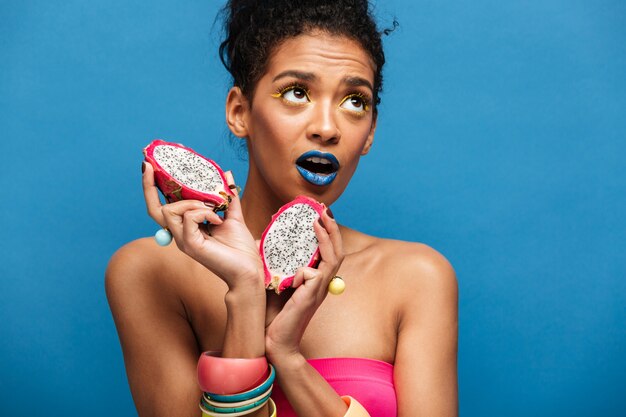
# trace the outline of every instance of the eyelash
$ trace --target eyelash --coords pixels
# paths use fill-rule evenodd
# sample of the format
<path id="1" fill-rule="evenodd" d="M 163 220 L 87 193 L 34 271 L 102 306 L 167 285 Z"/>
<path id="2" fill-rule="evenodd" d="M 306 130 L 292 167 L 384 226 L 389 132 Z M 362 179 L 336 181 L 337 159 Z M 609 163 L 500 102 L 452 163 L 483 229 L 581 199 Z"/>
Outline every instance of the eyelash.
<path id="1" fill-rule="evenodd" d="M 365 94 L 361 92 L 351 92 L 341 100 L 340 105 L 349 100 L 355 97 L 360 99 L 363 104 L 363 111 L 346 110 L 359 116 L 366 113 L 370 109 L 372 101 L 370 97 Z M 296 83 L 292 82 L 281 87 L 277 89 L 275 93 L 272 94 L 272 97 L 279 98 L 283 98 L 284 94 L 289 91 L 296 89 L 300 89 L 304 91 L 308 99 L 310 99 L 310 91 L 308 87 L 300 83 Z M 294 104 L 298 104 L 289 102 L 289 103 Z"/>
<path id="2" fill-rule="evenodd" d="M 360 92 L 354 92 L 356 93 L 351 93 L 344 98 L 341 102 L 340 105 L 349 100 L 353 98 L 359 98 L 361 101 L 363 105 L 363 110 L 358 113 L 363 113 L 367 112 L 370 108 L 371 104 L 371 99 L 367 96 L 364 94 Z"/>
<path id="3" fill-rule="evenodd" d="M 282 98 L 286 92 L 296 89 L 300 89 L 304 91 L 307 97 L 311 96 L 310 95 L 310 91 L 306 86 L 299 83 L 290 83 L 277 89 L 275 93 L 272 94 L 272 97 L 278 98 Z"/>

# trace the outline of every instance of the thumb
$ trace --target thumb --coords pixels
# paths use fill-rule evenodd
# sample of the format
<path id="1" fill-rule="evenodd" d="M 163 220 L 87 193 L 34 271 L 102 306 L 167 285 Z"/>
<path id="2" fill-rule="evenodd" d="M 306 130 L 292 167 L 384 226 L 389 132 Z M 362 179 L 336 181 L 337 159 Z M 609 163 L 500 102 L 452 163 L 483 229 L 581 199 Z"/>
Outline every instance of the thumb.
<path id="1" fill-rule="evenodd" d="M 231 199 L 228 209 L 224 214 L 225 218 L 227 218 L 242 221 L 243 223 L 243 218 L 238 188 L 237 189 L 232 171 L 226 171 L 225 175 L 227 182 L 231 189 L 234 194 Z"/>

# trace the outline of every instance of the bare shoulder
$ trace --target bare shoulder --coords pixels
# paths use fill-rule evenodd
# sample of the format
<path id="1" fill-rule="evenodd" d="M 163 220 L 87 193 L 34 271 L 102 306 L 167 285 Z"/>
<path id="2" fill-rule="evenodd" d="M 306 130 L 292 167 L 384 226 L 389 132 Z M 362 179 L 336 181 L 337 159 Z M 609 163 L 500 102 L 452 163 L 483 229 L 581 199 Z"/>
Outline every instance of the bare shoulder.
<path id="1" fill-rule="evenodd" d="M 198 352 L 198 341 L 190 322 L 187 306 L 193 299 L 187 295 L 197 274 L 199 264 L 178 250 L 175 244 L 164 247 L 158 246 L 152 238 L 143 238 L 126 244 L 113 255 L 106 271 L 105 284 L 106 294 L 121 344 L 129 383 L 137 409 L 144 410 L 154 407 L 163 410 L 164 415 L 182 415 L 180 409 L 173 412 L 171 398 L 175 399 L 178 404 L 187 404 L 192 411 L 198 397 L 197 383 L 194 375 Z M 169 394 L 164 402 L 161 393 L 165 389 Z M 191 411 L 185 411 L 189 416 Z"/>
<path id="2" fill-rule="evenodd" d="M 398 400 L 398 415 L 458 415 L 457 384 L 458 310 L 458 291 L 455 272 L 451 264 L 441 253 L 425 244 L 385 239 L 375 239 L 372 248 L 382 256 L 381 264 L 384 268 L 387 285 L 393 285 L 393 291 L 389 291 L 397 310 L 397 338 L 394 361 L 394 379 Z"/>
<path id="3" fill-rule="evenodd" d="M 128 243 L 115 252 L 109 262 L 105 275 L 105 287 L 109 301 L 122 292 L 142 290 L 159 287 L 161 292 L 168 282 L 172 283 L 176 281 L 173 277 L 180 275 L 180 270 L 189 270 L 194 268 L 194 262 L 188 257 L 178 250 L 175 244 L 164 247 L 158 246 L 152 238 L 142 238 Z"/>
<path id="4" fill-rule="evenodd" d="M 399 298 L 412 303 L 418 303 L 423 298 L 431 298 L 435 293 L 456 303 L 457 291 L 457 284 L 455 271 L 449 261 L 438 251 L 427 245 L 420 243 L 374 237 L 352 230 L 345 230 L 349 242 L 359 242 L 351 245 L 362 258 L 370 261 L 369 266 L 376 274 L 376 281 L 382 281 L 386 287 L 394 287 L 400 289 L 394 294 Z"/>
<path id="5" fill-rule="evenodd" d="M 440 306 L 447 308 L 456 305 L 458 288 L 455 271 L 449 261 L 438 251 L 427 245 L 420 243 L 386 239 L 377 239 L 378 251 L 384 254 L 386 268 L 397 272 L 392 275 L 395 282 L 402 291 L 398 292 L 398 297 L 403 301 L 405 306 L 412 308 L 417 304 L 424 306 L 436 300 L 441 302 Z"/>
<path id="6" fill-rule="evenodd" d="M 443 288 L 456 287 L 456 278 L 454 269 L 448 260 L 439 252 L 430 246 L 420 243 L 386 239 L 377 239 L 377 250 L 385 255 L 388 267 L 392 268 L 398 272 L 398 278 L 403 284 L 428 288 L 439 287 Z"/>
<path id="7" fill-rule="evenodd" d="M 158 264 L 159 256 L 157 256 L 156 249 L 153 244 L 149 242 L 150 238 L 142 238 L 129 242 L 123 246 L 114 253 L 109 262 L 106 273 L 107 278 L 130 272 L 149 272 L 151 269 L 158 270 L 159 266 Z M 156 258 L 157 263 L 149 261 Z"/>
<path id="8" fill-rule="evenodd" d="M 144 276 L 160 270 L 163 265 L 163 257 L 159 250 L 160 248 L 152 242 L 150 238 L 142 238 L 129 242 L 116 251 L 111 258 L 107 267 L 106 273 L 107 285 L 111 280 L 116 280 L 118 276 L 130 275 L 135 276 Z"/>

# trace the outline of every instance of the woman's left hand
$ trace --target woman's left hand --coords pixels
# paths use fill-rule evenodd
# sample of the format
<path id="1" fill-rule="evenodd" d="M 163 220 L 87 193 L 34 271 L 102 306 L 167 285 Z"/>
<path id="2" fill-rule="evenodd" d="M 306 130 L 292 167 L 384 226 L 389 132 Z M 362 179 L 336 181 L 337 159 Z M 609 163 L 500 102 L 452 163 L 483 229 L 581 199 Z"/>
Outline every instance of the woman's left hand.
<path id="1" fill-rule="evenodd" d="M 307 326 L 315 313 L 328 294 L 328 285 L 337 272 L 344 258 L 341 235 L 336 221 L 325 210 L 320 218 L 324 224 L 315 221 L 314 228 L 319 244 L 321 260 L 317 268 L 303 267 L 297 270 L 292 285 L 292 289 L 285 290 L 285 293 L 278 295 L 273 292 L 268 292 L 267 299 L 265 344 L 267 357 L 271 362 L 275 362 L 285 355 L 298 354 L 300 350 L 300 343 Z"/>

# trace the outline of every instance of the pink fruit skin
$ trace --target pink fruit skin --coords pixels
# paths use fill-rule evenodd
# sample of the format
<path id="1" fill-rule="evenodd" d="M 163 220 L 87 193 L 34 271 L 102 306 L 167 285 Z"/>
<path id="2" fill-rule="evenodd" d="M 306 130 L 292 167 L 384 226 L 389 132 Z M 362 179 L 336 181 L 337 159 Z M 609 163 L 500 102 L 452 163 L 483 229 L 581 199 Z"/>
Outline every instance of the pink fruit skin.
<path id="1" fill-rule="evenodd" d="M 182 148 L 206 160 L 216 167 L 224 184 L 228 184 L 224 173 L 217 163 L 180 144 L 164 141 L 157 138 L 144 149 L 145 160 L 153 166 L 155 183 L 165 197 L 168 202 L 192 199 L 215 204 L 215 211 L 227 209 L 229 202 L 234 194 L 230 188 L 226 187 L 217 195 L 200 192 L 187 187 L 176 180 L 166 172 L 162 168 L 154 158 L 153 155 L 154 147 L 162 145 L 167 145 Z"/>
<path id="2" fill-rule="evenodd" d="M 264 242 L 272 224 L 280 214 L 295 204 L 305 203 L 314 208 L 320 217 L 325 209 L 326 206 L 306 196 L 298 196 L 295 199 L 281 207 L 277 213 L 273 215 L 269 224 L 266 228 L 261 238 L 260 245 L 260 254 L 264 266 L 265 278 L 265 285 L 267 289 L 272 282 L 272 276 L 264 257 L 263 248 Z M 281 278 L 278 288 L 274 288 L 274 289 L 278 295 L 283 291 L 292 286 L 294 275 Z M 319 246 L 315 251 L 306 267 L 316 267 L 320 260 Z"/>

